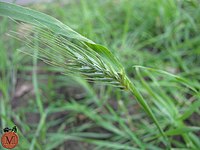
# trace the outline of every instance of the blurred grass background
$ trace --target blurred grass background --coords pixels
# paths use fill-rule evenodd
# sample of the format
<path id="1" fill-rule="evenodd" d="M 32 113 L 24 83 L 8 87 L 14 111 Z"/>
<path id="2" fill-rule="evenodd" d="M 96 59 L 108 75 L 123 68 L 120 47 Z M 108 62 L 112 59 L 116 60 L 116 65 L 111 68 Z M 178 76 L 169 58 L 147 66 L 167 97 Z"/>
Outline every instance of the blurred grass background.
<path id="1" fill-rule="evenodd" d="M 80 0 L 68 1 L 60 0 L 49 3 L 37 3 L 29 4 L 27 7 L 46 13 L 58 19 L 78 32 L 90 39 L 109 48 L 119 59 L 124 66 L 126 71 L 145 98 L 158 119 L 161 126 L 168 136 L 172 147 L 175 149 L 200 149 L 200 101 L 199 97 L 200 83 L 200 2 L 197 0 L 130 0 Z M 10 19 L 0 17 L 0 102 L 1 128 L 17 125 L 20 138 L 19 145 L 14 149 L 39 149 L 43 150 L 58 149 L 76 150 L 83 149 L 120 149 L 124 150 L 129 149 L 146 149 L 155 150 L 166 149 L 156 127 L 136 102 L 130 93 L 105 85 L 89 83 L 82 78 L 71 76 L 65 76 L 59 73 L 53 68 L 36 59 L 23 54 L 16 50 L 24 44 L 6 35 L 11 30 L 15 30 L 23 34 L 24 24 L 19 25 Z M 175 78 L 166 74 L 158 73 L 157 69 L 163 70 L 181 77 L 187 79 L 187 86 L 182 84 Z M 157 68 L 153 70 L 132 67 L 136 65 Z M 188 87 L 191 86 L 196 92 Z"/>

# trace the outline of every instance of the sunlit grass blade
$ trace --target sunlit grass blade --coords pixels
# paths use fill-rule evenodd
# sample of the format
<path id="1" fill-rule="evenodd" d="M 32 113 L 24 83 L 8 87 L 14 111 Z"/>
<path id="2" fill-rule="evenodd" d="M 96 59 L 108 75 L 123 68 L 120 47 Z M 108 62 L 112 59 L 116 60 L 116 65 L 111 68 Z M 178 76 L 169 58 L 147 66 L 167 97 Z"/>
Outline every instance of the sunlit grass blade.
<path id="1" fill-rule="evenodd" d="M 171 73 L 161 70 L 153 68 L 143 66 L 135 65 L 137 66 L 132 66 L 135 68 L 148 70 L 154 72 L 155 72 L 166 75 L 173 78 L 174 79 L 178 82 L 186 86 L 196 93 L 198 94 L 199 93 L 198 90 L 199 89 L 197 89 L 193 86 L 191 84 L 187 79 L 184 79 L 184 78 L 177 75 L 175 75 Z"/>

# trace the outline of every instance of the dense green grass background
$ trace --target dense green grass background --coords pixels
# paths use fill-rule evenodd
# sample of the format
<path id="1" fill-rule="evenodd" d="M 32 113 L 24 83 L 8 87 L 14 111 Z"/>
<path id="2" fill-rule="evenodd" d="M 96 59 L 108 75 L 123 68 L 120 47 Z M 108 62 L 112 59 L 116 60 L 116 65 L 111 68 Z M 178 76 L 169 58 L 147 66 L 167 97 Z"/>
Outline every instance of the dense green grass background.
<path id="1" fill-rule="evenodd" d="M 168 136 L 171 147 L 175 149 L 200 149 L 200 97 L 199 93 L 200 87 L 200 13 L 200 4 L 198 0 L 190 0 L 186 1 L 174 0 L 103 0 L 83 0 L 79 1 L 56 1 L 52 3 L 44 4 L 41 3 L 28 6 L 39 11 L 49 14 L 58 19 L 83 35 L 94 41 L 107 47 L 117 56 L 124 66 L 127 73 L 150 106 L 158 119 L 160 125 Z M 1 128 L 10 127 L 16 124 L 19 130 L 20 141 L 17 149 L 61 149 L 67 149 L 71 150 L 80 149 L 149 149 L 153 150 L 166 149 L 164 142 L 152 120 L 148 117 L 130 94 L 129 92 L 123 91 L 113 87 L 101 84 L 89 83 L 82 78 L 65 76 L 59 73 L 52 67 L 47 65 L 36 59 L 20 53 L 17 49 L 24 45 L 6 34 L 11 30 L 17 31 L 23 34 L 24 24 L 20 25 L 10 19 L 4 18 L 0 18 L 0 95 Z M 153 69 L 138 67 L 140 66 L 149 67 Z"/>

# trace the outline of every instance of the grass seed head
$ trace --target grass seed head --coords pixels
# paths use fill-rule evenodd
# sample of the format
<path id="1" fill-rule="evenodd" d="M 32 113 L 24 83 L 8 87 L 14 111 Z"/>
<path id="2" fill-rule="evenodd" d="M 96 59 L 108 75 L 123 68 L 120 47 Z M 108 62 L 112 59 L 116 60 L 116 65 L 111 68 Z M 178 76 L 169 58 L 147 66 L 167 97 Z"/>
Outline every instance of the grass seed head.
<path id="1" fill-rule="evenodd" d="M 26 39 L 26 48 L 23 48 L 22 52 L 27 53 L 25 54 L 33 55 L 34 49 L 38 49 L 38 58 L 49 64 L 60 68 L 64 74 L 78 74 L 83 76 L 90 81 L 94 81 L 107 83 L 117 87 L 123 88 L 127 88 L 127 80 L 124 69 L 122 66 L 109 50 L 104 47 L 100 45 L 79 40 L 73 38 L 65 37 L 59 34 L 55 33 L 49 29 L 44 27 L 44 28 L 35 26 L 32 28 L 27 28 L 26 31 L 27 31 L 24 35 L 13 32 L 12 35 L 23 41 Z"/>

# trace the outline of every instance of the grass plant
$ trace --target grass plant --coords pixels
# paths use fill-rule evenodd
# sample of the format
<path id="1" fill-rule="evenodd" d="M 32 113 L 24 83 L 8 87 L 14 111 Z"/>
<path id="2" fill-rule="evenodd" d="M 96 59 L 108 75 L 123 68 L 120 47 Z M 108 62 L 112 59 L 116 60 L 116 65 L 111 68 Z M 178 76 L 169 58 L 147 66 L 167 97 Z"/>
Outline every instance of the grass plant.
<path id="1" fill-rule="evenodd" d="M 155 67 L 157 63 L 161 65 L 166 59 L 167 54 L 171 55 L 170 62 L 179 66 L 183 73 L 178 75 L 174 75 L 167 72 L 147 67 L 136 66 L 135 78 L 132 80 L 126 75 L 134 72 L 133 64 L 130 60 L 123 68 L 126 59 L 122 59 L 122 63 L 105 47 L 100 45 L 81 35 L 59 21 L 52 17 L 34 10 L 11 4 L 0 2 L 0 15 L 4 16 L 20 21 L 15 23 L 25 26 L 31 24 L 23 33 L 12 31 L 9 34 L 24 44 L 19 50 L 29 55 L 33 56 L 33 76 L 32 80 L 36 97 L 37 107 L 40 113 L 40 120 L 36 127 L 36 131 L 31 141 L 29 149 L 53 149 L 62 143 L 67 140 L 74 140 L 94 144 L 96 149 L 108 148 L 109 149 L 158 149 L 174 147 L 177 148 L 187 148 L 198 149 L 200 144 L 197 133 L 200 129 L 198 126 L 188 126 L 184 121 L 195 113 L 199 114 L 199 90 L 198 75 L 192 82 L 188 77 L 192 71 L 194 76 L 199 72 L 197 68 L 190 72 L 188 67 L 189 62 L 181 60 L 187 51 L 179 51 L 175 49 L 186 47 L 191 48 L 187 41 L 195 43 L 199 42 L 199 38 L 188 37 L 189 30 L 180 35 L 173 35 L 173 28 L 167 26 L 171 19 L 177 21 L 172 14 L 179 16 L 179 8 L 185 15 L 186 21 L 189 14 L 177 6 L 175 2 L 151 1 L 157 6 L 161 7 L 167 17 L 162 25 L 162 17 L 158 18 L 157 24 L 158 28 L 155 32 L 159 32 L 159 35 L 153 32 L 150 34 L 143 31 L 148 31 L 149 26 L 153 26 L 149 20 L 138 28 L 137 32 L 130 32 L 131 28 L 131 10 L 135 7 L 134 3 L 126 1 L 122 5 L 116 7 L 114 11 L 119 14 L 126 14 L 122 31 L 122 39 L 118 38 L 121 33 L 111 31 L 118 27 L 119 23 L 108 25 L 104 17 L 100 16 L 104 13 L 102 6 L 92 11 L 100 24 L 105 24 L 109 27 L 104 28 L 98 27 L 100 33 L 102 29 L 105 34 L 109 31 L 111 35 L 104 34 L 110 36 L 114 39 L 115 43 L 109 46 L 112 41 L 107 40 L 103 43 L 113 49 L 118 48 L 120 43 L 122 57 L 126 58 L 135 55 L 133 58 L 145 58 L 149 57 L 148 62 L 154 64 L 153 68 Z M 46 63 L 51 65 L 50 70 L 55 70 L 71 76 L 75 75 L 80 77 L 74 79 L 85 88 L 92 99 L 95 99 L 96 106 L 91 106 L 92 101 L 88 99 L 81 103 L 74 100 L 68 102 L 52 101 L 52 104 L 46 109 L 44 108 L 38 83 L 37 66 L 38 58 Z M 109 105 L 104 94 L 101 94 L 101 101 L 96 95 L 88 83 L 84 79 L 114 86 L 117 102 L 122 113 L 115 110 Z M 50 133 L 46 131 L 48 127 L 54 124 L 61 124 L 58 130 L 62 131 L 65 123 L 70 125 L 74 120 L 74 114 L 82 114 L 92 121 L 73 128 L 65 133 L 60 132 Z M 90 18 L 91 13 L 89 8 L 97 8 L 96 4 L 89 4 L 89 2 L 81 1 L 80 5 L 84 12 L 84 23 L 87 28 L 79 29 L 80 31 L 85 29 L 84 34 L 88 34 L 90 38 L 96 38 L 92 26 L 95 21 Z M 149 117 L 153 120 L 154 124 L 141 112 L 131 115 L 126 104 L 130 102 L 130 96 L 124 91 L 130 91 L 140 105 Z M 48 124 L 45 123 L 49 114 L 63 111 L 68 111 L 72 112 L 64 123 L 62 119 Z M 135 49 L 144 49 L 149 47 L 153 47 L 152 54 L 158 53 L 159 57 L 162 62 L 156 61 L 147 52 L 139 53 L 135 52 L 130 49 L 133 45 Z M 4 93 L 1 105 L 2 126 L 6 124 L 5 117 L 9 111 L 5 111 L 4 107 L 9 99 Z M 85 132 L 86 130 L 96 126 L 106 129 L 108 133 Z M 40 134 L 42 141 L 46 138 L 48 143 L 52 143 L 52 145 L 42 146 L 37 138 Z M 190 17 L 188 22 L 183 25 L 192 27 L 192 32 L 197 28 Z M 186 103 L 186 97 L 179 94 L 179 90 L 183 93 L 190 93 L 192 100 Z M 111 95 L 112 88 L 105 89 L 103 86 L 99 93 L 107 92 L 107 95 Z M 193 53 L 198 53 L 198 48 L 192 50 L 190 59 L 195 61 L 198 58 L 193 57 Z M 168 47 L 166 51 L 159 53 L 162 44 Z M 138 7 L 147 8 L 146 4 L 139 3 Z M 149 8 L 151 10 L 157 10 L 152 3 Z M 143 19 L 134 16 L 139 24 Z M 174 140 L 174 136 L 180 136 L 181 140 Z M 185 30 L 180 27 L 174 29 L 178 31 Z M 177 36 L 175 41 L 171 40 L 172 36 Z M 114 4 L 110 2 L 105 2 L 108 6 Z M 188 39 L 182 43 L 180 38 Z M 99 113 L 99 110 L 103 111 L 105 109 L 105 114 Z M 173 7 L 171 13 L 167 7 Z M 57 76 L 58 80 L 63 80 L 61 76 Z M 137 107 L 133 100 L 131 104 Z M 25 130 L 30 131 L 28 125 Z M 145 62 L 140 62 L 141 65 L 145 65 Z M 63 13 L 61 9 L 58 16 Z M 121 88 L 124 92 L 116 90 Z M 149 15 L 154 16 L 153 11 Z M 155 124 L 159 132 L 158 133 L 154 125 Z M 104 5 L 103 1 L 98 4 Z M 136 41 L 129 41 L 134 38 Z M 176 52 L 171 51 L 172 47 Z M 4 71 L 7 70 L 4 64 Z M 121 95 L 126 99 L 122 100 Z M 199 4 L 193 3 L 197 7 Z M 2 54 L 2 58 L 7 57 Z M 19 123 L 21 118 L 17 118 Z M 28 144 L 28 140 L 23 146 Z M 143 34 L 139 37 L 138 38 L 138 34 Z M 126 52 L 122 51 L 126 48 Z M 138 128 L 136 132 L 134 128 Z M 1 76 L 6 80 L 6 77 Z M 117 18 L 110 18 L 114 20 Z"/>

